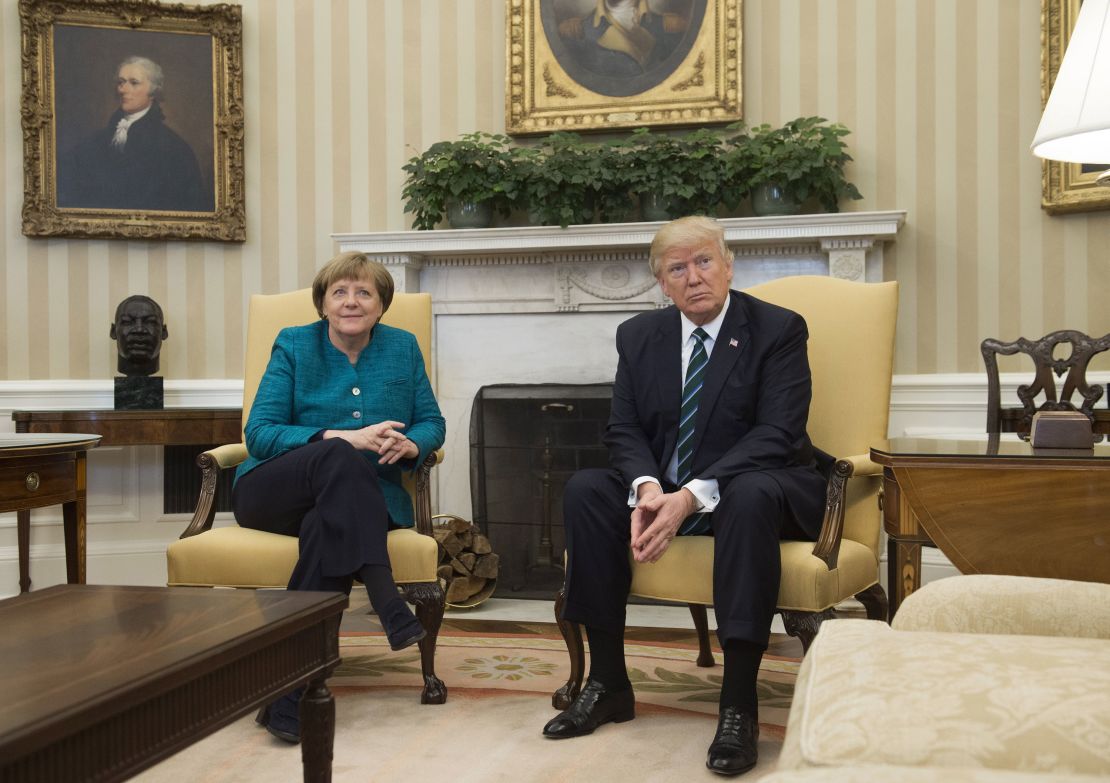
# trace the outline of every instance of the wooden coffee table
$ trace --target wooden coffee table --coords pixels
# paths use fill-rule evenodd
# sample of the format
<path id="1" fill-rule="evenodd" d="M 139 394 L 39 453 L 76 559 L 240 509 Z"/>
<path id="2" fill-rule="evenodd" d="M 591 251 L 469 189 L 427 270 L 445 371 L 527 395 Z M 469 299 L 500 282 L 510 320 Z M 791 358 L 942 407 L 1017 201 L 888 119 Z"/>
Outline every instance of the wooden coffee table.
<path id="1" fill-rule="evenodd" d="M 330 781 L 334 730 L 334 700 L 324 682 L 339 662 L 338 629 L 347 598 L 340 593 L 62 585 L 0 601 L 0 684 L 0 779 L 7 783 L 23 781 L 122 781 L 298 686 L 308 685 L 302 703 L 302 754 L 304 781 Z"/>

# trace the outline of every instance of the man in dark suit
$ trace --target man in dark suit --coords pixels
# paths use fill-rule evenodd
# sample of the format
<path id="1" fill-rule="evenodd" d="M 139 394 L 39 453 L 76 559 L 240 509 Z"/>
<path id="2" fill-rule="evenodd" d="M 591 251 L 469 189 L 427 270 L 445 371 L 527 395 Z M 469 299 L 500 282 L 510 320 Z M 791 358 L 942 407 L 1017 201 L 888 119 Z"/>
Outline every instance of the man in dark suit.
<path id="1" fill-rule="evenodd" d="M 625 608 L 631 580 L 629 553 L 638 562 L 654 562 L 664 555 L 674 535 L 711 535 L 714 539 L 714 606 L 725 660 L 718 729 L 706 756 L 709 770 L 733 776 L 756 764 L 758 735 L 756 679 L 776 605 L 780 576 L 779 539 L 815 539 L 821 524 L 825 486 L 806 429 L 811 393 L 806 324 L 798 314 L 731 290 L 732 258 L 718 222 L 704 217 L 687 217 L 666 224 L 655 236 L 650 251 L 651 270 L 675 306 L 637 315 L 617 328 L 618 363 L 610 418 L 605 437 L 613 468 L 578 471 L 565 487 L 564 512 L 568 556 L 564 618 L 587 626 L 591 666 L 586 685 L 573 704 L 544 727 L 547 738 L 566 738 L 588 734 L 603 723 L 633 719 L 634 698 L 622 655 Z"/>

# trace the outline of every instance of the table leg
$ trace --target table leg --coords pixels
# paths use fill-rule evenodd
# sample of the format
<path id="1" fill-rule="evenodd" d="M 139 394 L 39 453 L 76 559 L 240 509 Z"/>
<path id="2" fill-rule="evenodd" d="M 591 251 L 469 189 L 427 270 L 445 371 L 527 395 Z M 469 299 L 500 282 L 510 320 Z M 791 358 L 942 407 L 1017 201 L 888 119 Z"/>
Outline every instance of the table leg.
<path id="1" fill-rule="evenodd" d="M 87 513 L 87 453 L 82 451 L 76 454 L 75 469 L 75 501 L 70 505 L 63 505 L 63 516 L 65 536 L 67 565 L 67 582 L 81 584 L 86 584 L 86 535 Z"/>
<path id="2" fill-rule="evenodd" d="M 334 699 L 326 684 L 326 675 L 309 682 L 301 701 L 300 707 L 303 778 L 306 783 L 330 783 L 331 779 L 335 722 L 335 710 Z"/>
<path id="3" fill-rule="evenodd" d="M 890 535 L 888 542 L 889 619 L 893 620 L 894 616 L 903 600 L 920 587 L 921 575 L 921 542 L 899 540 Z"/>
<path id="4" fill-rule="evenodd" d="M 17 537 L 20 593 L 28 592 L 31 582 L 29 576 L 29 545 L 30 523 L 30 510 L 17 510 Z"/>
<path id="5" fill-rule="evenodd" d="M 71 584 L 86 584 L 86 494 L 87 454 L 79 451 L 76 455 L 75 466 L 75 500 L 63 504 L 63 517 L 67 575 L 67 581 Z"/>

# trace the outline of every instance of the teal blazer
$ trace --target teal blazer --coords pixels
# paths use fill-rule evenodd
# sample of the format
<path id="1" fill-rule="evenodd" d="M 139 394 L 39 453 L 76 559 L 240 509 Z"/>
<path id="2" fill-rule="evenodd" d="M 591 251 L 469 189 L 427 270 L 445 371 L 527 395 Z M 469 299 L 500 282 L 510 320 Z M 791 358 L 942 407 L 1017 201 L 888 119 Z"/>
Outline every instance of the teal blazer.
<path id="1" fill-rule="evenodd" d="M 357 429 L 389 419 L 405 423 L 404 433 L 420 448 L 417 458 L 388 465 L 378 465 L 379 454 L 365 451 L 366 458 L 374 465 L 394 525 L 413 527 L 414 517 L 411 499 L 401 484 L 403 470 L 415 470 L 429 454 L 444 444 L 445 422 L 431 388 L 417 341 L 411 333 L 379 323 L 374 328 L 370 344 L 362 351 L 355 365 L 329 341 L 327 321 L 321 320 L 307 325 L 282 329 L 276 339 L 244 431 L 249 456 L 237 469 L 236 480 L 265 462 L 309 442 L 316 433 L 326 429 Z"/>

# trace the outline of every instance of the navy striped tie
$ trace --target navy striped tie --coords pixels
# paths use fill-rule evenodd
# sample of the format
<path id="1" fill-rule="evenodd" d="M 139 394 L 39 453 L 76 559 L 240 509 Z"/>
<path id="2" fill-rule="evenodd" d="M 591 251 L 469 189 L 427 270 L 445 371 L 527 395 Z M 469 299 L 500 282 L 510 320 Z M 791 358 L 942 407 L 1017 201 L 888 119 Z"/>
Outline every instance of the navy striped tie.
<path id="1" fill-rule="evenodd" d="M 692 334 L 696 339 L 687 367 L 686 378 L 683 388 L 677 450 L 677 483 L 680 487 L 690 480 L 692 472 L 693 450 L 693 439 L 699 398 L 708 362 L 708 356 L 704 343 L 709 335 L 699 327 L 694 330 Z M 699 512 L 688 516 L 679 527 L 678 535 L 693 535 L 705 533 L 709 528 L 709 513 Z"/>

